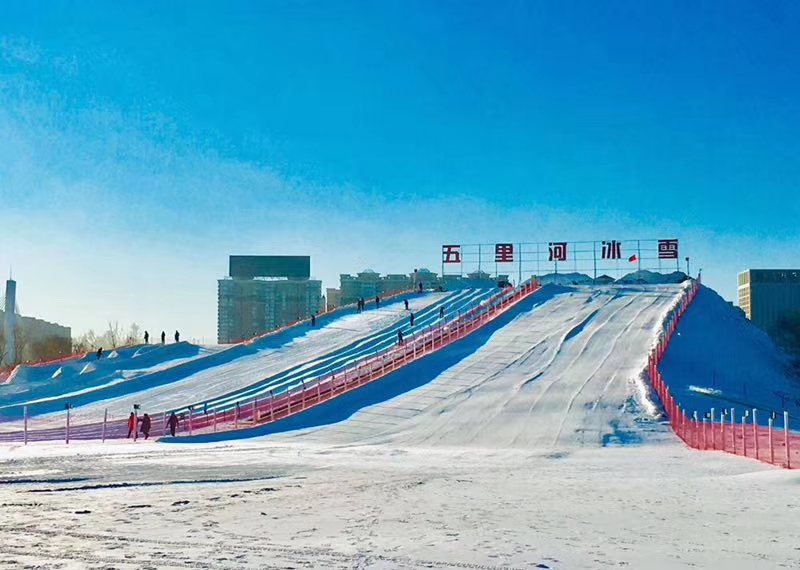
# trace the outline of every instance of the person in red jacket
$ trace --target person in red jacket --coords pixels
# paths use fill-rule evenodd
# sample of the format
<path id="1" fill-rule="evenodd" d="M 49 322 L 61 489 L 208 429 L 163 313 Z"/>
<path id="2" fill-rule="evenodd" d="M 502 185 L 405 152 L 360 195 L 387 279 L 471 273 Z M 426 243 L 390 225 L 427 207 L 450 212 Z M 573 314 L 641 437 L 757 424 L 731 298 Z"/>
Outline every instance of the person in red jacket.
<path id="1" fill-rule="evenodd" d="M 131 412 L 128 421 L 128 429 L 129 429 L 128 433 L 127 438 L 130 438 L 137 426 L 136 419 L 134 412 Z"/>

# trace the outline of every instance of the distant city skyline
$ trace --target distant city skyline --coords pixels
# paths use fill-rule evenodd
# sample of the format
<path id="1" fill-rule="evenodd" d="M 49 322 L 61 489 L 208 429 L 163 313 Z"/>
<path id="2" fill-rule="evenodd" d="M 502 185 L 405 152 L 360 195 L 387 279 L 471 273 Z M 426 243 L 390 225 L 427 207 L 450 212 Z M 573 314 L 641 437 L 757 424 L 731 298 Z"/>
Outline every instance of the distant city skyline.
<path id="1" fill-rule="evenodd" d="M 12 266 L 23 313 L 68 325 L 75 334 L 116 321 L 212 342 L 216 336 L 216 287 L 232 254 L 311 255 L 312 277 L 338 288 L 338 274 L 372 269 L 381 273 L 406 273 L 423 266 L 439 273 L 442 244 L 678 238 L 695 274 L 702 267 L 704 283 L 735 301 L 738 273 L 748 268 L 800 266 L 799 138 L 800 86 L 793 55 L 800 52 L 800 5 L 746 2 L 724 7 L 697 4 L 516 2 L 464 3 L 414 1 L 398 3 L 191 2 L 49 2 L 47 10 L 21 0 L 4 2 L 0 35 L 0 268 Z"/>

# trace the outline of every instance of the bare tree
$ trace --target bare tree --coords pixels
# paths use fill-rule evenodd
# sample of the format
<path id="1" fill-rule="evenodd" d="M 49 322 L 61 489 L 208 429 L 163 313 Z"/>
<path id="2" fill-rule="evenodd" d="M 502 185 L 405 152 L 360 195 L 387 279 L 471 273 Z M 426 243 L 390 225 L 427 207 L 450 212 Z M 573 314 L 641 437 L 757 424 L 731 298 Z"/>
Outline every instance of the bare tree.
<path id="1" fill-rule="evenodd" d="M 73 347 L 76 352 L 85 352 L 94 351 L 99 345 L 100 340 L 92 329 L 89 330 L 73 340 Z"/>
<path id="2" fill-rule="evenodd" d="M 141 335 L 141 327 L 135 322 L 130 325 L 129 330 L 127 337 L 127 344 L 134 344 L 138 343 Z"/>
<path id="3" fill-rule="evenodd" d="M 108 328 L 105 334 L 107 343 L 110 344 L 110 348 L 115 348 L 122 343 L 124 337 L 121 326 L 120 326 L 118 321 L 108 321 Z"/>

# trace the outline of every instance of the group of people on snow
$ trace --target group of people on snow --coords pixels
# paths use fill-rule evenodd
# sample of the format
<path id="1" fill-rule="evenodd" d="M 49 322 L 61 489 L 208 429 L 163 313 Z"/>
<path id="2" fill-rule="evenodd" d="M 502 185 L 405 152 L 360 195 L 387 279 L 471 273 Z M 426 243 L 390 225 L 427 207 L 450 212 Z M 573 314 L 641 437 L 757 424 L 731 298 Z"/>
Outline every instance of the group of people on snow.
<path id="1" fill-rule="evenodd" d="M 145 413 L 142 417 L 137 417 L 136 412 L 131 412 L 128 421 L 128 432 L 127 439 L 133 435 L 135 440 L 140 432 L 144 435 L 144 439 L 148 439 L 152 426 L 152 421 L 149 414 Z M 174 410 L 170 415 L 166 422 L 165 427 L 169 429 L 171 436 L 175 437 L 179 420 Z M 141 426 L 137 430 L 137 424 Z"/>
<path id="2" fill-rule="evenodd" d="M 98 360 L 102 358 L 104 350 L 102 346 L 97 349 L 96 353 L 96 359 Z M 150 337 L 149 332 L 145 329 L 144 336 L 144 343 L 149 344 Z M 177 329 L 174 334 L 174 339 L 176 343 L 180 342 L 180 334 Z M 161 344 L 165 344 L 166 334 L 163 330 L 161 333 Z"/>

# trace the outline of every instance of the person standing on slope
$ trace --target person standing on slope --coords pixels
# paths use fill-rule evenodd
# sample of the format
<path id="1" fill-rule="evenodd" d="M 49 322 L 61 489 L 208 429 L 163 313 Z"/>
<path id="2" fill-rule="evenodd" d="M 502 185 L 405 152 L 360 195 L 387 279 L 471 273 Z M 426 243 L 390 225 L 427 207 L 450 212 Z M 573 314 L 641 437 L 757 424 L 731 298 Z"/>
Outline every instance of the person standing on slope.
<path id="1" fill-rule="evenodd" d="M 398 345 L 402 346 L 404 343 L 404 339 L 403 335 L 402 330 L 398 329 L 398 333 L 397 335 L 398 339 L 397 341 Z"/>
<path id="2" fill-rule="evenodd" d="M 131 412 L 128 421 L 128 433 L 127 438 L 130 438 L 136 428 L 136 417 L 134 412 Z"/>
<path id="3" fill-rule="evenodd" d="M 147 439 L 151 428 L 151 420 L 149 414 L 145 413 L 142 418 L 138 419 L 141 424 L 141 431 L 144 435 L 144 438 Z"/>
<path id="4" fill-rule="evenodd" d="M 174 336 L 175 342 L 178 343 L 179 341 L 180 336 L 179 331 L 176 330 Z"/>
<path id="5" fill-rule="evenodd" d="M 164 344 L 165 344 L 165 338 L 166 336 L 164 331 L 162 331 L 161 336 L 161 343 Z"/>
<path id="6" fill-rule="evenodd" d="M 376 309 L 380 307 L 380 297 L 376 295 L 375 300 L 376 305 Z"/>
<path id="7" fill-rule="evenodd" d="M 410 319 L 410 326 L 413 327 L 414 325 L 415 316 L 413 312 L 412 313 L 411 311 L 409 321 Z"/>
<path id="8" fill-rule="evenodd" d="M 404 302 L 405 310 L 409 310 L 409 303 L 407 299 L 404 299 Z"/>
<path id="9" fill-rule="evenodd" d="M 171 436 L 174 437 L 176 433 L 176 429 L 178 424 L 178 420 L 177 416 L 174 411 L 173 411 L 167 421 L 167 425 L 169 428 Z"/>
<path id="10" fill-rule="evenodd" d="M 145 330 L 144 335 L 144 343 L 147 344 L 149 343 L 149 334 L 147 330 Z"/>

